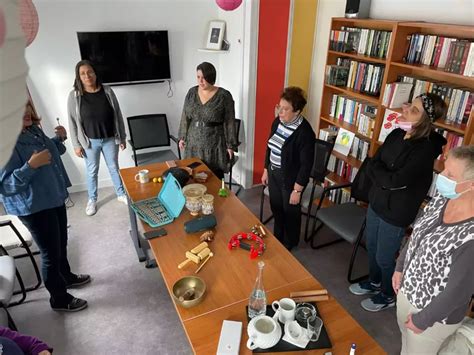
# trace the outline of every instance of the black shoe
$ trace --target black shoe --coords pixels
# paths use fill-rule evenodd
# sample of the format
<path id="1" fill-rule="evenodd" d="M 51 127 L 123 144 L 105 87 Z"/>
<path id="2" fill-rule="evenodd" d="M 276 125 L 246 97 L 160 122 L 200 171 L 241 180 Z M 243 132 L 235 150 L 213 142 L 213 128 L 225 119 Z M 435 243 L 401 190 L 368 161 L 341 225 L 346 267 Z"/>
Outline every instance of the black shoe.
<path id="1" fill-rule="evenodd" d="M 88 305 L 86 300 L 81 299 L 73 297 L 69 303 L 63 306 L 55 305 L 51 305 L 52 309 L 56 311 L 67 312 L 76 312 L 85 309 Z"/>
<path id="2" fill-rule="evenodd" d="M 80 275 L 76 275 L 75 279 L 71 282 L 66 285 L 67 290 L 68 289 L 73 288 L 77 288 L 82 286 L 90 282 L 91 280 L 91 279 L 90 275 L 86 274 L 78 274 Z"/>

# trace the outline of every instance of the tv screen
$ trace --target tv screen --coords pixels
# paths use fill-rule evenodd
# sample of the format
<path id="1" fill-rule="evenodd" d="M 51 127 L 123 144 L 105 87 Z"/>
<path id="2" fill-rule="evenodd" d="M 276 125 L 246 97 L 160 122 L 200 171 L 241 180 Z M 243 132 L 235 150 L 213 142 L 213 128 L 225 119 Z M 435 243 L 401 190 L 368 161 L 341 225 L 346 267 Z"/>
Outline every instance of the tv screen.
<path id="1" fill-rule="evenodd" d="M 87 59 L 94 63 L 103 83 L 118 84 L 134 83 L 159 81 L 171 79 L 169 54 L 168 37 L 167 31 L 126 31 L 122 32 L 77 32 L 80 51 L 82 59 Z"/>

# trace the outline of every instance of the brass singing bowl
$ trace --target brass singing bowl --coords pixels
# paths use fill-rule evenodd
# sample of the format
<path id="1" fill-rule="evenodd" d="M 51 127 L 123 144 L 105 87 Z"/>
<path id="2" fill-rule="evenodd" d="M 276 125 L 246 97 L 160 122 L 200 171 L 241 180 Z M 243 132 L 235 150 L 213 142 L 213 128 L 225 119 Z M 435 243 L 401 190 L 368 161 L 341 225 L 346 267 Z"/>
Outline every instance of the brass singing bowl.
<path id="1" fill-rule="evenodd" d="M 173 286 L 173 297 L 177 304 L 185 308 L 190 308 L 199 304 L 203 300 L 206 289 L 206 285 L 204 281 L 200 278 L 195 276 L 187 276 L 178 280 Z"/>

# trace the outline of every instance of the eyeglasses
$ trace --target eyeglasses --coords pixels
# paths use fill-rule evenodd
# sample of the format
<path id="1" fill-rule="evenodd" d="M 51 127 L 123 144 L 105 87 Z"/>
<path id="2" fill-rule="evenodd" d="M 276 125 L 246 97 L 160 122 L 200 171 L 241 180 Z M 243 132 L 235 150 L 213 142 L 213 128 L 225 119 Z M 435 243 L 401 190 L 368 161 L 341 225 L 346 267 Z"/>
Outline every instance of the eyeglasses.
<path id="1" fill-rule="evenodd" d="M 291 107 L 287 107 L 281 106 L 277 104 L 275 108 L 277 112 L 286 112 L 293 111 L 293 108 Z"/>

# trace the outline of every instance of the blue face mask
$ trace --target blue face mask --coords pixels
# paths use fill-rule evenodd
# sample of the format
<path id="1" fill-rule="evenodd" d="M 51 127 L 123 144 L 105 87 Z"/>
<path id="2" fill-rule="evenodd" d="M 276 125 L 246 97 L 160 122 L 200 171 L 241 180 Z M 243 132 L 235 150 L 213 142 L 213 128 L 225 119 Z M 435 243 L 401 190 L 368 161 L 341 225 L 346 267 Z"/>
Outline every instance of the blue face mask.
<path id="1" fill-rule="evenodd" d="M 436 187 L 439 193 L 444 197 L 450 199 L 455 199 L 459 197 L 463 192 L 461 193 L 457 193 L 456 190 L 457 182 L 443 175 L 439 174 L 436 181 Z"/>

